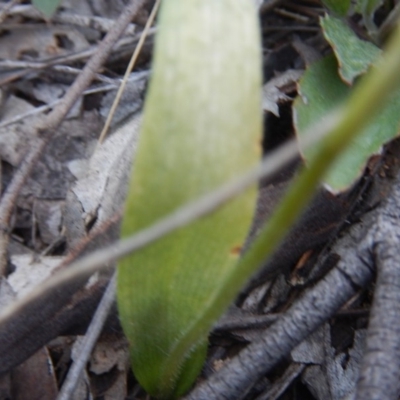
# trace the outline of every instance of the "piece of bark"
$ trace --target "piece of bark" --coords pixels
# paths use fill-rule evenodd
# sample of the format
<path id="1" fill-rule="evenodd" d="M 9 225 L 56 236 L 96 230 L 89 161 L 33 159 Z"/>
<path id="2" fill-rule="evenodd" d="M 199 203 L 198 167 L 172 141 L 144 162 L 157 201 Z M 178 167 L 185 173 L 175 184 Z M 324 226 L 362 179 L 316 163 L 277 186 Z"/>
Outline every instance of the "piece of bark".
<path id="1" fill-rule="evenodd" d="M 367 342 L 363 364 L 356 392 L 356 400 L 397 400 L 400 393 L 400 338 L 399 334 L 400 326 L 400 271 L 398 263 L 398 246 L 400 239 L 400 233 L 398 229 L 398 213 L 400 209 L 400 203 L 392 208 L 393 212 L 381 217 L 377 226 L 376 243 L 374 250 L 377 267 L 377 280 L 368 330 Z M 397 200 L 400 195 L 400 190 L 397 190 Z"/>

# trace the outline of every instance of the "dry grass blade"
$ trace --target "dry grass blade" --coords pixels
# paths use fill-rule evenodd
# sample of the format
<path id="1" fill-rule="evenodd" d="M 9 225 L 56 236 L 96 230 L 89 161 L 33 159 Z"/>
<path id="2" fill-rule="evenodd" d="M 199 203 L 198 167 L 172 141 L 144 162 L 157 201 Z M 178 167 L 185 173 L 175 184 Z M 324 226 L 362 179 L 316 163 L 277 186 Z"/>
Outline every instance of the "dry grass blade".
<path id="1" fill-rule="evenodd" d="M 103 142 L 111 124 L 114 114 L 120 101 L 122 95 L 127 83 L 129 76 L 132 71 L 137 60 L 146 38 L 157 13 L 161 0 L 157 0 L 147 21 L 144 29 L 140 37 L 139 41 L 131 58 L 127 68 L 124 75 L 122 82 L 118 90 L 111 108 L 106 120 L 104 127 L 99 137 L 98 143 L 100 144 Z"/>
<path id="2" fill-rule="evenodd" d="M 84 341 L 81 344 L 79 352 L 79 359 L 72 364 L 59 394 L 56 400 L 68 400 L 73 398 L 74 392 L 82 376 L 82 373 L 99 336 L 103 327 L 115 298 L 115 294 L 116 272 L 112 277 L 94 315 L 91 323 L 85 335 Z"/>
<path id="3" fill-rule="evenodd" d="M 97 270 L 108 268 L 112 262 L 138 249 L 176 229 L 187 224 L 196 219 L 209 213 L 263 177 L 270 176 L 277 172 L 285 165 L 294 159 L 298 154 L 297 142 L 292 140 L 270 155 L 260 165 L 233 181 L 189 204 L 180 208 L 175 212 L 158 222 L 128 239 L 112 244 L 73 263 L 66 269 L 57 274 L 27 296 L 5 309 L 0 317 L 0 327 L 4 330 L 6 325 L 12 322 L 14 316 L 45 294 L 59 289 L 63 286 L 68 287 L 87 278 Z M 336 122 L 338 117 L 337 113 L 333 113 L 312 129 L 307 137 L 307 145 L 309 146 L 325 135 Z"/>

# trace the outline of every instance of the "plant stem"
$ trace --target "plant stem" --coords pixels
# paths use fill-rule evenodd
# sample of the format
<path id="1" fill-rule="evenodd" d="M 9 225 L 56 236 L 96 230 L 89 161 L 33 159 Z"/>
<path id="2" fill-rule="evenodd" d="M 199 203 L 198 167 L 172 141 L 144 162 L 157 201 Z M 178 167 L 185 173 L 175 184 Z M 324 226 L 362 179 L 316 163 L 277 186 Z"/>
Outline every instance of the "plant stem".
<path id="1" fill-rule="evenodd" d="M 400 25 L 392 37 L 386 50 L 377 66 L 371 70 L 354 90 L 345 106 L 342 110 L 341 117 L 329 134 L 319 144 L 319 150 L 310 161 L 308 167 L 302 169 L 275 212 L 249 250 L 240 261 L 236 271 L 232 274 L 230 293 L 234 295 L 247 277 L 258 268 L 265 259 L 279 244 L 286 233 L 296 220 L 313 195 L 316 188 L 334 161 L 350 143 L 352 139 L 361 133 L 371 119 L 386 103 L 395 90 L 399 87 L 400 79 L 399 71 L 400 65 Z"/>

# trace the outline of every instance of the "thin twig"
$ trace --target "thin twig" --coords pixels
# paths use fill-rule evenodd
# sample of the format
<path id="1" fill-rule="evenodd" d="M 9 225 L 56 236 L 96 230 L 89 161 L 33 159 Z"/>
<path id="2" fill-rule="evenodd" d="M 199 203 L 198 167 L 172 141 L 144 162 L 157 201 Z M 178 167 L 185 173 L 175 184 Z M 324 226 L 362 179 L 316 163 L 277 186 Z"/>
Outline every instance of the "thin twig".
<path id="1" fill-rule="evenodd" d="M 30 150 L 26 157 L 23 160 L 19 168 L 16 172 L 11 182 L 7 188 L 0 202 L 0 276 L 4 276 L 7 264 L 7 250 L 9 241 L 10 225 L 10 221 L 16 202 L 17 197 L 21 189 L 32 169 L 45 147 L 46 141 L 41 138 L 37 138 L 31 145 Z"/>
<path id="2" fill-rule="evenodd" d="M 68 74 L 75 76 L 80 74 L 82 70 L 78 68 L 76 68 L 66 65 L 55 65 L 51 67 L 51 71 L 52 70 L 58 73 L 62 73 L 63 75 Z M 93 76 L 93 80 L 96 80 L 103 83 L 112 84 L 114 80 L 113 79 L 101 74 L 97 73 Z"/>
<path id="3" fill-rule="evenodd" d="M 114 300 L 115 295 L 116 271 L 112 278 L 92 320 L 79 351 L 79 358 L 72 364 L 57 400 L 68 400 L 73 397 L 74 392 L 81 378 L 82 373 L 89 358 L 93 348 L 102 329 Z M 157 0 L 147 21 L 137 46 L 132 56 L 109 113 L 104 127 L 100 135 L 99 142 L 101 144 L 106 134 L 127 82 L 142 48 L 144 42 L 150 28 L 154 20 L 160 4 L 161 0 Z"/>
<path id="4" fill-rule="evenodd" d="M 280 314 L 253 315 L 246 316 L 230 317 L 228 312 L 227 316 L 223 316 L 220 320 L 219 319 L 213 327 L 213 332 L 218 332 L 238 330 L 243 330 L 259 328 L 265 328 L 269 326 L 273 323 L 279 318 Z"/>
<path id="5" fill-rule="evenodd" d="M 87 16 L 64 12 L 58 12 L 51 17 L 51 21 L 59 23 L 72 25 L 94 29 L 103 32 L 108 32 L 112 27 L 115 21 L 111 19 L 97 16 Z M 13 16 L 17 15 L 37 20 L 46 21 L 43 14 L 38 11 L 34 6 L 25 4 L 23 5 L 15 6 L 6 14 Z M 135 34 L 137 29 L 136 25 L 130 23 L 126 29 L 125 34 Z M 0 6 L 0 12 L 4 12 L 6 8 L 11 2 L 4 6 Z M 15 3 L 19 2 L 14 0 Z"/>
<path id="6" fill-rule="evenodd" d="M 400 174 L 397 166 L 397 178 L 390 193 L 379 206 L 363 216 L 362 220 L 350 228 L 346 235 L 339 239 L 332 248 L 331 253 L 339 255 L 339 261 L 335 268 L 312 288 L 307 290 L 270 328 L 266 329 L 260 338 L 249 345 L 239 355 L 206 381 L 195 388 L 185 399 L 190 400 L 209 400 L 241 398 L 257 380 L 288 356 L 291 350 L 326 321 L 361 288 L 372 280 L 375 270 L 375 260 L 380 264 L 381 272 L 382 286 L 375 296 L 386 311 L 375 309 L 375 321 L 371 322 L 373 326 L 373 337 L 368 347 L 371 353 L 365 363 L 365 368 L 358 399 L 378 400 L 397 399 L 399 386 L 400 341 L 398 335 L 400 315 L 400 276 L 398 272 L 396 246 L 399 240 L 398 227 L 398 218 L 400 207 Z M 326 255 L 318 264 L 323 265 L 330 256 Z M 374 189 L 379 192 L 386 189 L 378 186 Z"/>
<path id="7" fill-rule="evenodd" d="M 90 57 L 97 53 L 99 46 L 92 46 L 87 49 L 62 56 L 54 57 L 39 61 L 32 61 L 28 62 L 24 61 L 12 61 L 6 60 L 0 61 L 0 67 L 6 69 L 14 69 L 14 66 L 21 65 L 24 69 L 11 72 L 5 77 L 0 79 L 0 86 L 9 83 L 26 75 L 34 70 L 40 70 L 61 64 L 71 63 L 75 61 L 84 61 Z M 128 36 L 121 39 L 114 45 L 110 54 L 118 53 L 122 51 L 128 51 L 136 43 L 140 37 L 139 35 L 132 36 L 134 37 Z M 151 28 L 148 35 L 152 35 L 156 32 L 156 28 Z"/>
<path id="8" fill-rule="evenodd" d="M 398 267 L 398 249 L 399 237 L 394 228 L 385 239 L 385 242 L 378 244 L 376 249 L 377 269 L 378 274 L 369 324 L 364 356 L 355 398 L 357 400 L 397 400 L 399 396 L 400 368 L 400 337 L 399 333 L 400 323 L 400 271 Z M 388 240 L 388 236 L 396 241 Z"/>
<path id="9" fill-rule="evenodd" d="M 391 11 L 387 18 L 385 20 L 380 27 L 378 31 L 377 36 L 379 43 L 383 43 L 384 41 L 389 35 L 391 33 L 398 22 L 400 17 L 400 3 L 397 3 Z"/>
<path id="10" fill-rule="evenodd" d="M 82 376 L 82 372 L 86 366 L 87 362 L 100 334 L 113 304 L 115 297 L 116 287 L 116 273 L 114 273 L 100 302 L 77 353 L 79 355 L 78 359 L 74 361 L 69 371 L 65 381 L 57 398 L 57 400 L 68 400 L 72 398 L 75 390 Z"/>
<path id="11" fill-rule="evenodd" d="M 139 12 L 146 0 L 131 0 L 99 46 L 97 51 L 92 57 L 66 93 L 62 100 L 44 120 L 32 129 L 29 135 L 33 137 L 40 133 L 45 131 L 48 133 L 37 139 L 36 143 L 27 155 L 8 186 L 0 202 L 0 276 L 4 275 L 6 264 L 6 258 L 8 243 L 8 230 L 12 212 L 15 206 L 17 197 L 22 187 L 36 162 L 42 153 L 47 143 L 54 135 L 57 128 L 82 93 L 92 81 L 94 75 L 106 60 L 113 46 L 124 31 L 126 26 L 130 23 L 131 19 Z"/>
<path id="12" fill-rule="evenodd" d="M 275 400 L 279 399 L 298 376 L 302 374 L 306 367 L 306 364 L 292 363 L 287 369 L 284 373 L 281 378 L 276 381 L 271 389 L 269 389 L 265 392 L 259 395 L 255 400 Z"/>
<path id="13" fill-rule="evenodd" d="M 369 251 L 369 233 L 374 230 L 376 220 L 372 214 L 366 225 L 370 229 L 366 229 L 360 224 L 353 227 L 351 232 L 336 243 L 332 251 L 338 253 L 341 258 L 337 266 L 322 280 L 312 288 L 307 290 L 300 299 L 269 328 L 264 331 L 261 337 L 250 344 L 220 370 L 203 383 L 197 386 L 185 399 L 190 400 L 213 400 L 242 398 L 254 384 L 259 379 L 290 354 L 291 350 L 333 315 L 356 292 L 358 287 L 363 287 L 372 279 L 374 267 Z"/>
<path id="14" fill-rule="evenodd" d="M 269 11 L 275 7 L 279 4 L 282 3 L 283 0 L 263 0 L 260 5 L 259 8 L 259 10 L 261 14 L 265 13 Z"/>
<path id="15" fill-rule="evenodd" d="M 365 350 L 360 376 L 357 386 L 355 400 L 398 400 L 400 389 L 400 338 L 399 334 L 400 326 L 400 271 L 398 263 L 398 245 L 400 237 L 398 226 L 398 215 L 400 208 L 400 185 L 396 185 L 391 196 L 386 201 L 390 206 L 386 213 L 382 213 L 376 222 L 374 254 L 377 266 L 377 280 L 370 317 Z"/>
<path id="16" fill-rule="evenodd" d="M 1 6 L 0 13 L 0 25 L 5 20 L 10 13 L 11 9 L 16 6 L 19 2 L 21 0 L 11 0 L 2 7 Z"/>
<path id="17" fill-rule="evenodd" d="M 100 144 L 102 143 L 108 131 L 112 121 L 114 115 L 126 86 L 129 77 L 134 67 L 149 31 L 150 28 L 154 20 L 160 4 L 161 0 L 156 0 L 150 15 L 147 21 L 141 36 L 133 54 L 126 69 L 123 79 L 115 97 L 112 105 L 107 117 L 105 124 L 99 137 L 98 142 Z"/>
<path id="18" fill-rule="evenodd" d="M 99 31 L 104 32 L 108 32 L 112 27 L 114 23 L 114 20 L 102 17 L 94 16 L 86 16 L 75 14 L 68 13 L 64 12 L 60 12 L 55 14 L 52 18 L 53 21 L 58 23 L 75 25 L 78 26 L 92 28 Z M 135 24 L 129 23 L 124 33 L 131 35 L 135 34 L 137 30 L 137 26 Z"/>
<path id="19" fill-rule="evenodd" d="M 44 293 L 53 291 L 64 285 L 74 283 L 90 277 L 94 271 L 110 267 L 110 263 L 139 249 L 173 231 L 213 211 L 263 177 L 270 176 L 277 172 L 285 165 L 298 156 L 298 146 L 295 138 L 272 153 L 258 166 L 229 183 L 225 184 L 214 191 L 180 208 L 154 224 L 129 238 L 119 241 L 78 260 L 51 278 L 22 299 L 5 309 L 0 317 L 0 325 L 12 320 L 13 316 L 36 299 L 40 298 Z M 339 114 L 335 112 L 328 115 L 304 137 L 304 148 L 308 148 L 329 132 L 336 122 Z"/>
<path id="20" fill-rule="evenodd" d="M 0 352 L 1 356 L 0 375 L 17 365 L 49 341 L 64 331 L 65 324 L 71 324 L 71 318 L 77 317 L 87 321 L 93 313 L 100 299 L 99 290 L 103 293 L 105 288 L 104 278 L 100 277 L 97 282 L 83 289 L 88 280 L 84 277 L 64 286 L 60 290 L 43 292 L 41 296 L 29 303 L 2 326 L 0 330 Z M 67 266 L 70 260 L 74 260 L 86 253 L 93 243 L 101 237 L 107 236 L 108 230 L 113 230 L 119 220 L 119 215 L 117 214 L 95 229 L 83 240 L 79 244 L 61 263 L 60 268 Z"/>
<path id="21" fill-rule="evenodd" d="M 94 73 L 103 65 L 117 40 L 123 33 L 126 27 L 134 16 L 140 11 L 146 0 L 131 0 L 116 21 L 114 26 L 108 33 L 103 40 L 97 51 L 86 65 L 65 95 L 62 102 L 51 112 L 39 128 L 40 131 L 45 130 L 52 130 L 57 127 L 75 103 L 80 95 L 92 81 Z"/>
<path id="22" fill-rule="evenodd" d="M 7 70 L 9 69 L 13 70 L 19 68 L 30 70 L 40 70 L 63 64 L 74 63 L 80 61 L 82 62 L 88 59 L 98 52 L 103 42 L 98 45 L 92 46 L 83 50 L 74 52 L 64 55 L 29 61 L 13 60 L 0 60 L 0 68 Z M 140 38 L 139 34 L 132 37 L 124 37 L 118 40 L 113 47 L 111 52 L 109 54 L 116 51 L 125 46 L 135 44 Z M 150 31 L 154 33 L 154 30 Z"/>
<path id="23" fill-rule="evenodd" d="M 33 109 L 25 113 L 20 114 L 15 116 L 0 123 L 0 129 L 5 127 L 21 121 L 26 118 L 46 111 L 52 108 L 57 104 L 62 101 L 62 99 L 58 99 L 50 103 Z M 95 87 L 86 90 L 81 94 L 85 96 L 96 93 L 106 92 L 117 89 L 119 84 L 119 79 L 107 79 L 111 83 Z M 138 81 L 145 79 L 149 76 L 150 72 L 149 70 L 135 73 L 129 78 L 129 82 L 133 82 Z"/>

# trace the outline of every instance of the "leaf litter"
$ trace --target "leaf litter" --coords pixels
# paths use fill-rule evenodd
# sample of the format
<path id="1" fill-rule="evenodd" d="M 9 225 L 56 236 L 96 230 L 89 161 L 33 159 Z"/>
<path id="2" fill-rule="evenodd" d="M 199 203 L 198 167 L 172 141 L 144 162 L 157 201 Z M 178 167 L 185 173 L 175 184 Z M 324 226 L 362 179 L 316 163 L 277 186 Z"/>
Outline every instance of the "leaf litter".
<path id="1" fill-rule="evenodd" d="M 97 147 L 96 139 L 109 107 L 107 97 L 102 92 L 90 94 L 78 100 L 74 109 L 40 158 L 18 197 L 10 231 L 8 275 L 0 281 L 0 305 L 9 302 L 25 288 L 35 286 L 85 239 L 120 210 L 124 196 L 124 187 L 130 155 L 128 149 L 137 139 L 137 129 L 127 128 L 123 120 L 136 112 L 132 123 L 136 128 L 147 80 L 142 80 L 123 101 L 133 105 L 128 111 L 119 110 L 113 132 L 103 145 Z M 5 43 L 1 48 L 0 77 L 10 83 L 2 91 L 1 120 L 4 121 L 60 99 L 75 77 L 74 73 L 59 73 L 54 67 L 56 57 L 64 56 L 65 64 L 79 70 L 87 58 L 71 57 L 96 45 L 101 33 L 92 27 L 66 27 L 59 23 L 50 26 L 11 13 L 4 26 L 11 34 L 0 39 Z M 278 394 L 296 399 L 296 392 L 306 393 L 301 399 L 339 398 L 352 395 L 364 347 L 366 322 L 365 315 L 357 318 L 351 334 L 337 322 L 340 318 L 338 313 L 334 320 L 328 321 L 295 350 L 285 356 L 274 373 L 266 373 L 248 392 L 246 399 L 277 398 Z M 292 46 L 290 32 L 296 32 L 306 44 L 321 54 L 327 45 L 318 35 L 318 19 L 323 10 L 309 2 L 278 2 L 270 8 L 265 1 L 259 3 L 264 34 L 266 80 L 264 105 L 266 125 L 277 125 L 268 132 L 279 144 L 293 135 L 290 118 L 286 114 L 285 107 L 297 93 L 294 84 L 307 64 Z M 203 378 L 213 376 L 215 370 L 224 371 L 218 365 L 228 365 L 241 348 L 258 340 L 264 328 L 283 316 L 302 294 L 311 289 L 315 281 L 313 269 L 320 251 L 327 254 L 323 244 L 327 241 L 336 242 L 333 234 L 317 244 L 311 239 L 298 252 L 302 254 L 311 250 L 311 257 L 295 271 L 302 277 L 293 282 L 287 271 L 260 283 L 259 287 L 242 294 L 237 303 L 240 312 L 225 315 L 225 322 L 234 323 L 236 327 L 221 331 L 216 328 L 210 337 L 210 370 L 203 370 Z M 89 395 L 95 398 L 123 399 L 129 394 L 138 399 L 146 397 L 131 376 L 128 380 L 127 351 L 119 329 L 110 332 L 106 328 L 88 366 L 80 396 Z M 40 375 L 34 379 L 46 382 L 42 398 L 53 399 L 70 360 L 70 345 L 64 343 L 56 352 L 55 341 L 32 356 L 24 368 L 3 377 L 0 382 L 1 393 L 22 393 L 20 398 L 34 392 L 33 386 L 22 386 L 35 369 Z M 6 188 L 36 137 L 26 136 L 27 128 L 43 117 L 40 113 L 0 130 L 0 152 L 2 171 L 2 190 Z M 123 10 L 124 2 L 95 2 L 94 10 L 84 1 L 71 1 L 62 2 L 67 13 L 74 14 L 79 9 L 89 18 L 100 17 L 111 22 Z M 117 82 L 127 58 L 121 50 L 101 73 L 108 74 L 110 81 Z M 264 182 L 263 187 L 268 188 L 268 201 L 277 202 L 288 175 L 283 172 L 270 182 Z M 356 312 L 370 305 L 370 286 L 352 293 L 359 299 L 351 306 Z M 139 71 L 150 71 L 150 58 L 145 53 L 138 67 Z M 150 11 L 147 6 L 133 24 L 138 30 Z M 61 331 L 74 335 L 83 333 L 82 328 L 76 329 L 69 323 Z M 389 175 L 390 168 L 380 168 L 382 181 L 397 182 Z M 301 13 L 307 14 L 307 23 L 303 23 L 304 31 L 298 30 Z M 373 169 L 373 160 L 366 169 L 368 179 L 374 180 Z M 50 364 L 54 369 L 45 379 L 45 372 Z M 116 311 L 110 317 L 115 329 Z M 115 240 L 119 232 L 116 228 L 111 236 Z M 99 88 L 99 81 L 94 81 L 92 88 Z M 132 32 L 126 38 L 134 42 Z M 297 260 L 288 266 L 290 271 L 295 265 Z M 265 144 L 265 152 L 272 150 Z M 126 129 L 132 136 L 123 134 Z M 324 226 L 312 226 L 322 230 Z"/>

